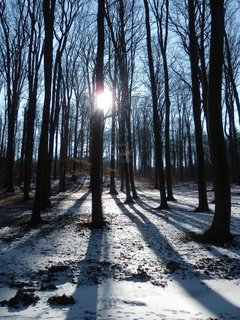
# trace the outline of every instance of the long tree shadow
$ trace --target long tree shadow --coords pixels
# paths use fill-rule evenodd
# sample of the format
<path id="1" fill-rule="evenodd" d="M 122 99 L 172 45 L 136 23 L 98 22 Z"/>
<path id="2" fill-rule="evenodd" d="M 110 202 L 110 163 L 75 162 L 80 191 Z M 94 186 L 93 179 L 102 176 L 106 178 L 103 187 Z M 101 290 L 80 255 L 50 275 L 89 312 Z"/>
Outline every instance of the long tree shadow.
<path id="1" fill-rule="evenodd" d="M 20 248 L 29 243 L 33 243 L 36 245 L 41 242 L 39 241 L 45 237 L 47 231 L 47 235 L 55 231 L 57 226 L 59 230 L 65 225 L 71 223 L 71 219 L 77 219 L 82 205 L 89 195 L 91 193 L 89 192 L 84 193 L 80 198 L 76 200 L 72 206 L 66 210 L 60 215 L 58 208 L 54 208 L 56 211 L 55 216 L 51 218 L 48 224 L 40 225 L 35 229 L 30 228 L 28 224 L 24 224 L 18 225 L 13 228 L 10 233 L 1 238 L 2 245 L 0 249 L 1 259 L 0 267 L 3 268 L 7 264 L 11 265 L 12 257 L 13 255 L 18 257 L 18 263 L 11 268 L 7 268 L 7 273 L 0 274 L 0 284 L 4 283 L 7 285 L 11 284 L 12 280 L 19 271 L 21 273 L 22 265 L 28 261 L 27 265 L 31 265 L 31 259 L 35 259 L 35 253 L 37 257 L 39 253 L 34 250 L 19 253 Z M 49 212 L 52 214 L 51 210 L 43 213 L 44 216 L 49 216 Z M 27 274 L 31 270 L 25 270 Z"/>
<path id="2" fill-rule="evenodd" d="M 67 319 L 97 319 L 98 288 L 100 283 L 99 272 L 99 268 L 105 230 L 104 228 L 101 229 L 90 229 L 90 235 L 87 249 L 85 259 L 78 262 L 77 268 L 79 268 L 79 272 L 77 282 L 77 286 L 75 291 L 72 295 L 76 302 L 76 304 L 71 307 L 68 312 Z"/>
<path id="3" fill-rule="evenodd" d="M 67 191 L 59 192 L 58 190 L 54 193 L 52 195 L 50 200 L 53 205 L 53 207 L 58 205 L 62 203 L 61 202 L 70 198 L 68 197 L 77 193 L 81 190 L 85 188 L 85 183 L 86 177 L 82 177 L 82 178 L 77 181 L 79 182 L 74 182 L 74 184 L 70 187 L 65 190 Z"/>
<path id="4" fill-rule="evenodd" d="M 171 203 L 171 210 L 160 211 L 155 209 L 147 203 L 140 198 L 136 202 L 140 208 L 149 212 L 160 219 L 164 218 L 173 225 L 175 229 L 180 231 L 184 233 L 185 241 L 191 242 L 195 234 L 204 232 L 210 226 L 213 215 L 208 212 L 197 212 L 182 210 L 184 209 L 177 207 L 180 205 L 176 203 Z M 228 257 L 228 255 L 221 253 L 218 247 L 205 245 L 203 244 L 205 250 L 215 256 L 215 258 L 219 260 L 219 255 L 221 256 L 220 259 L 222 261 L 228 260 L 227 262 L 232 264 L 231 268 L 235 268 L 236 261 Z M 236 254 L 240 248 L 240 244 L 238 240 L 239 235 L 233 233 L 236 240 L 227 248 L 228 252 L 232 252 Z M 232 215 L 231 222 L 232 226 L 238 226 L 240 218 Z M 189 231 L 189 226 L 194 227 L 196 231 L 194 233 Z M 151 196 L 142 196 L 148 200 L 152 200 Z M 237 230 L 237 228 L 234 229 Z"/>
<path id="5" fill-rule="evenodd" d="M 199 227 L 200 223 L 199 215 L 201 215 L 201 217 L 205 217 L 205 213 L 194 213 L 191 211 L 187 213 L 185 211 L 178 208 L 176 209 L 176 205 L 172 204 L 171 203 L 171 207 L 167 210 L 160 210 L 157 208 L 153 208 L 152 206 L 145 202 L 141 199 L 137 199 L 136 202 L 143 210 L 147 210 L 149 212 L 153 215 L 159 218 L 164 218 L 173 224 L 176 228 L 180 230 L 180 231 L 187 232 L 188 230 L 187 226 L 184 226 L 184 220 L 188 221 L 191 216 L 191 225 L 197 228 Z M 178 216 L 182 219 L 176 219 L 174 215 L 170 213 L 174 211 L 174 209 L 177 210 L 178 214 Z M 205 224 L 206 229 L 209 224 L 208 218 L 203 221 L 201 219 L 201 224 Z M 209 217 L 209 213 L 207 213 L 207 218 Z"/>
<path id="6" fill-rule="evenodd" d="M 170 248 L 171 252 L 171 260 L 174 256 L 174 262 L 176 262 L 180 265 L 182 269 L 187 270 L 191 273 L 192 266 L 189 262 L 184 260 L 182 256 L 174 249 L 172 245 L 164 235 L 160 231 L 155 224 L 154 224 L 140 211 L 133 205 L 129 206 L 133 211 L 132 213 L 125 205 L 124 207 L 120 206 L 120 209 L 124 215 L 126 215 L 137 227 L 141 233 L 143 238 L 147 244 L 153 251 L 162 261 L 166 260 L 165 249 L 166 247 Z M 212 299 L 207 299 L 202 295 L 198 295 L 194 294 L 194 290 L 190 287 L 186 285 L 186 281 L 177 273 L 173 272 L 171 275 L 176 282 L 185 290 L 188 295 L 195 299 L 199 303 L 214 314 L 219 314 L 219 304 L 225 310 L 239 310 L 236 306 L 222 296 L 217 292 L 213 291 L 206 283 L 206 286 L 211 294 L 214 296 L 214 304 Z M 202 279 L 209 279 L 205 277 L 196 269 L 194 272 L 195 276 L 198 281 L 198 288 L 201 287 Z"/>
<path id="7" fill-rule="evenodd" d="M 191 221 L 191 226 L 198 228 L 200 232 L 206 230 L 210 225 L 213 218 L 213 213 L 208 211 L 206 212 L 197 212 L 185 210 L 182 208 L 178 208 L 180 203 L 172 202 L 170 210 L 162 210 L 160 211 L 147 203 L 143 199 L 147 199 L 149 201 L 157 202 L 157 200 L 148 195 L 140 194 L 141 198 L 138 199 L 136 201 L 139 207 L 140 207 L 144 210 L 146 210 L 152 214 L 160 218 L 164 215 L 168 219 L 170 224 L 171 223 L 179 230 L 187 233 L 189 231 L 188 228 L 189 223 L 186 221 Z M 239 224 L 240 218 L 233 215 L 231 216 L 232 226 Z M 171 214 L 171 212 L 176 212 L 177 210 L 177 214 Z M 187 207 L 195 207 L 188 204 Z M 200 226 L 204 228 L 200 231 Z M 236 236 L 240 236 L 237 233 Z"/>
<path id="8" fill-rule="evenodd" d="M 54 211 L 50 210 L 42 214 L 43 218 L 49 222 L 45 225 L 48 230 L 54 230 L 56 226 L 57 225 L 61 227 L 65 224 L 69 223 L 73 220 L 78 218 L 80 210 L 80 209 L 89 196 L 90 195 L 90 191 L 86 191 L 88 192 L 83 193 L 79 199 L 75 200 L 73 204 L 65 210 L 60 209 L 59 211 L 58 207 L 54 207 Z M 39 227 L 44 230 L 44 225 Z M 49 214 L 53 216 L 49 220 Z M 61 214 L 58 213 L 61 212 Z M 80 214 L 83 215 L 83 213 Z"/>
<path id="9" fill-rule="evenodd" d="M 65 215 L 68 215 L 73 213 L 78 214 L 79 214 L 79 210 L 83 203 L 88 197 L 91 193 L 89 190 L 88 191 L 84 193 L 81 197 L 74 202 L 74 204 L 65 211 Z"/>
<path id="10" fill-rule="evenodd" d="M 139 193 L 140 198 L 138 200 L 144 199 L 148 201 L 150 201 L 154 203 L 159 204 L 159 199 L 154 198 L 151 196 L 147 195 L 143 193 Z M 191 212 L 194 212 L 195 208 L 196 210 L 197 204 L 196 202 L 196 205 L 190 204 L 187 205 L 188 208 L 190 208 L 192 209 L 187 211 Z M 179 204 L 179 201 L 176 197 L 176 201 L 171 201 L 171 207 L 174 207 L 174 205 Z M 154 207 L 149 205 L 149 209 L 150 208 L 154 209 Z"/>
<path id="11" fill-rule="evenodd" d="M 185 233 L 185 234 L 189 234 L 189 224 L 196 229 L 195 233 L 201 233 L 208 229 L 211 224 L 213 217 L 213 213 L 209 212 L 196 212 L 183 210 L 183 209 L 178 207 L 178 204 L 172 202 L 171 207 L 171 211 L 165 212 L 160 213 L 165 213 L 169 223 L 170 223 L 178 230 Z M 137 204 L 143 209 L 158 217 L 162 218 L 162 215 L 159 215 L 158 211 L 151 209 L 153 208 L 140 199 L 138 199 Z M 240 222 L 240 218 L 232 215 L 231 219 L 231 223 L 232 227 L 238 226 Z M 235 247 L 239 248 L 240 244 L 236 241 L 234 241 L 233 244 L 228 246 L 228 251 L 232 251 L 232 252 L 236 251 Z M 213 253 L 215 250 L 216 254 L 219 250 L 215 247 L 211 246 L 204 246 Z M 233 237 L 240 237 L 236 227 L 234 231 L 238 233 L 233 233 Z"/>
<path id="12" fill-rule="evenodd" d="M 192 240 L 192 234 L 189 230 L 189 226 L 193 227 L 196 229 L 195 233 L 200 233 L 207 229 L 210 226 L 213 215 L 209 215 L 209 212 L 197 213 L 199 212 L 187 212 L 183 210 L 178 208 L 176 204 L 172 204 L 171 210 L 160 211 L 152 208 L 151 206 L 140 199 L 137 199 L 137 203 L 140 208 L 149 212 L 160 219 L 165 218 L 169 223 L 173 225 L 175 229 L 180 231 L 184 233 L 189 241 Z M 210 252 L 217 257 L 220 255 L 219 250 L 217 247 L 205 245 L 205 249 Z M 240 244 L 234 241 L 233 245 L 228 247 L 228 251 L 236 252 L 236 247 L 240 248 Z M 239 218 L 234 216 L 232 219 L 232 225 L 239 225 Z"/>

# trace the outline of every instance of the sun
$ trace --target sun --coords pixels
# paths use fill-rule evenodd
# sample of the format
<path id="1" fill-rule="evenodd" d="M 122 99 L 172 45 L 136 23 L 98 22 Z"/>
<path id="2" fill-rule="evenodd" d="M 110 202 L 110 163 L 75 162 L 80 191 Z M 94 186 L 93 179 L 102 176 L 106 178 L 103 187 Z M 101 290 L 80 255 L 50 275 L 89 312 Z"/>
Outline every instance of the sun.
<path id="1" fill-rule="evenodd" d="M 105 88 L 103 92 L 101 94 L 97 95 L 97 107 L 103 110 L 104 114 L 106 114 L 109 110 L 111 108 L 112 102 L 112 95 L 111 91 L 107 88 Z"/>

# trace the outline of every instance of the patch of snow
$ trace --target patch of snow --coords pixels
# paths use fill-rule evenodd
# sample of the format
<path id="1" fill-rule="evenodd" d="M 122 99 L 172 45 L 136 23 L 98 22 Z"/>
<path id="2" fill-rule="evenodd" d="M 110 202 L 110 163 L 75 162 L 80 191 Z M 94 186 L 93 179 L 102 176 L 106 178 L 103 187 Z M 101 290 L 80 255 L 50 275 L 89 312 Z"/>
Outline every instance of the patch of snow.
<path id="1" fill-rule="evenodd" d="M 170 203 L 171 210 L 160 211 L 155 209 L 159 204 L 159 193 L 155 190 L 139 190 L 140 198 L 133 204 L 124 206 L 125 194 L 121 193 L 117 196 L 111 196 L 107 191 L 103 191 L 103 202 L 104 212 L 107 223 L 103 229 L 90 229 L 86 227 L 91 218 L 91 196 L 87 188 L 83 187 L 76 191 L 58 194 L 52 197 L 53 207 L 43 214 L 43 219 L 49 219 L 49 223 L 33 229 L 21 224 L 14 225 L 4 225 L 0 230 L 0 301 L 6 301 L 13 297 L 20 288 L 33 292 L 41 299 L 29 307 L 21 306 L 17 309 L 10 307 L 3 303 L 0 309 L 0 319 L 105 319 L 168 319 L 205 320 L 209 318 L 230 319 L 240 319 L 239 287 L 240 283 L 240 237 L 236 238 L 234 244 L 222 248 L 195 242 L 185 235 L 189 232 L 201 232 L 210 225 L 213 215 L 208 213 L 196 213 L 192 211 L 197 205 L 196 187 L 191 184 L 177 184 L 173 190 L 178 202 Z M 233 234 L 239 234 L 240 224 L 239 186 L 233 186 L 232 229 Z M 64 294 L 72 297 L 77 302 L 72 305 L 54 306 L 47 303 L 50 297 Z M 30 210 L 13 211 L 19 219 L 26 214 L 30 215 Z M 209 192 L 210 200 L 214 196 Z"/>

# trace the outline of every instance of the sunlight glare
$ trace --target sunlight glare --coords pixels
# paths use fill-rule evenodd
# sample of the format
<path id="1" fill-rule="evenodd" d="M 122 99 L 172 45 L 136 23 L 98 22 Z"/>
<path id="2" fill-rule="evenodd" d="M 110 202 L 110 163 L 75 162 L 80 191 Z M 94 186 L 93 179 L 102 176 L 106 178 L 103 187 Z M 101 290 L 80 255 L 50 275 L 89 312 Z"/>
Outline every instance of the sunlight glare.
<path id="1" fill-rule="evenodd" d="M 103 110 L 104 113 L 106 114 L 111 107 L 112 101 L 112 94 L 110 90 L 106 88 L 105 88 L 103 92 L 97 96 L 97 107 Z"/>

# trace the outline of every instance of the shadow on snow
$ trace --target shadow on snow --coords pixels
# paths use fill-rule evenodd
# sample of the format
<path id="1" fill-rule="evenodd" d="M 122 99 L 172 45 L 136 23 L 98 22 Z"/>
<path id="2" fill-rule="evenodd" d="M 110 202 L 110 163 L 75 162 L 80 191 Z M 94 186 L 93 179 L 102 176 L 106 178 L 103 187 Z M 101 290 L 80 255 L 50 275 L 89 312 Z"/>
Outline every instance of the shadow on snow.
<path id="1" fill-rule="evenodd" d="M 119 207 L 123 214 L 127 216 L 137 227 L 141 233 L 143 238 L 147 244 L 160 259 L 166 260 L 166 256 L 164 256 L 164 248 L 168 247 L 172 252 L 171 259 L 178 263 L 185 269 L 190 270 L 193 266 L 187 261 L 185 261 L 173 247 L 169 241 L 163 235 L 156 225 L 151 222 L 144 214 L 135 207 L 136 206 L 132 204 L 129 206 L 133 212 L 132 212 L 125 206 L 119 206 Z M 183 287 L 187 294 L 198 301 L 199 303 L 213 313 L 218 314 L 220 305 L 223 310 L 239 310 L 237 307 L 218 293 L 214 291 L 209 287 L 205 284 L 214 297 L 215 304 L 214 302 L 213 304 L 211 299 L 206 299 L 204 296 L 193 294 L 195 292 L 191 288 L 186 286 L 186 282 L 176 273 L 172 272 L 171 275 L 176 282 L 182 287 Z M 162 218 L 166 218 L 165 213 L 163 215 L 161 211 L 157 213 L 152 210 L 149 210 L 141 201 L 140 205 L 141 207 Z M 195 276 L 202 276 L 198 278 L 199 282 L 199 287 L 203 284 L 200 282 L 204 279 L 208 279 L 205 277 L 196 270 L 195 271 Z M 119 202 L 114 196 L 113 198 L 118 205 Z M 173 221 L 169 221 L 170 223 L 174 222 L 174 226 L 176 227 L 176 223 Z M 186 231 L 185 227 L 180 230 Z M 152 239 L 154 239 L 154 244 L 152 240 Z M 167 213 L 171 216 L 169 212 Z"/>

